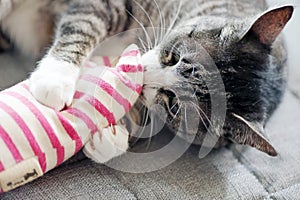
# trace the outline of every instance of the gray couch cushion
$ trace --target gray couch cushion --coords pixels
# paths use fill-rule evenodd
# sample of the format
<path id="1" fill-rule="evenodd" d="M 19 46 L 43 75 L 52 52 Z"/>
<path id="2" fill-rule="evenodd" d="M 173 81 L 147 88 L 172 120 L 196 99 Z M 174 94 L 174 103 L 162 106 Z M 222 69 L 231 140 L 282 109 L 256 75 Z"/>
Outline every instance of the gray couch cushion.
<path id="1" fill-rule="evenodd" d="M 271 193 L 285 189 L 293 185 L 300 183 L 300 158 L 299 154 L 300 148 L 300 125 L 299 121 L 300 117 L 300 100 L 292 96 L 291 93 L 287 93 L 283 103 L 272 118 L 267 127 L 267 131 L 271 139 L 279 154 L 279 156 L 274 158 L 264 156 L 264 155 L 256 153 L 252 149 L 248 149 L 242 153 L 238 148 L 232 148 L 233 152 L 242 164 L 244 164 L 260 181 L 266 190 Z"/>

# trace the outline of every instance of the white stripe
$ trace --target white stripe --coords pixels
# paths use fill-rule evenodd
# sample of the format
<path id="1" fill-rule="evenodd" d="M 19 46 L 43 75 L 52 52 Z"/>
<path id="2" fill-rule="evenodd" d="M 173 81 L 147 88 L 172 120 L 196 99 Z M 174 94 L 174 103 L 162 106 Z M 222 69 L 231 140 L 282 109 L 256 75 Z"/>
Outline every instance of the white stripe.
<path id="1" fill-rule="evenodd" d="M 71 123 L 72 126 L 78 134 L 83 142 L 83 144 L 85 143 L 90 135 L 91 131 L 88 126 L 84 123 L 84 121 L 77 117 L 68 113 L 69 112 L 63 112 L 63 114 L 67 120 Z M 74 151 L 76 147 L 76 144 L 74 141 Z M 94 123 L 95 125 L 94 119 L 90 118 Z M 82 111 L 82 107 L 80 107 L 81 112 Z M 84 110 L 83 112 L 85 113 Z M 83 105 L 82 103 L 81 105 Z"/>
<path id="2" fill-rule="evenodd" d="M 123 74 L 126 74 L 126 77 L 134 83 L 138 84 L 143 85 L 143 77 L 144 73 L 142 72 L 128 72 Z"/>
<path id="3" fill-rule="evenodd" d="M 86 114 L 93 122 L 99 126 L 106 126 L 108 123 L 107 119 L 103 116 L 98 113 L 93 106 L 88 103 L 83 99 L 74 99 L 72 107 L 76 108 L 80 110 Z M 95 85 L 92 83 L 85 82 L 87 83 L 85 84 L 78 84 L 77 89 L 78 93 L 79 92 L 90 94 L 94 94 L 95 89 Z M 94 90 L 92 89 L 93 87 L 94 89 Z"/>
<path id="4" fill-rule="evenodd" d="M 24 88 L 20 87 L 18 91 L 19 94 L 23 93 L 23 96 L 27 97 L 28 100 L 35 105 L 37 109 L 41 112 L 48 122 L 52 128 L 54 133 L 57 137 L 61 145 L 65 147 L 65 156 L 68 155 L 73 155 L 75 150 L 75 141 L 73 141 L 67 133 L 66 131 L 59 120 L 56 114 L 52 109 L 48 109 L 48 108 L 39 104 L 37 104 L 37 101 L 31 96 L 33 95 L 28 95 L 28 91 Z M 36 116 L 32 114 L 32 113 L 28 108 L 28 115 L 30 112 L 31 116 L 23 118 L 26 123 L 27 118 L 28 119 L 32 119 L 32 121 L 28 121 L 27 125 L 28 124 L 30 125 L 30 129 L 33 130 L 32 124 L 34 124 L 38 123 L 41 130 L 40 130 L 36 132 L 42 131 L 46 136 L 47 134 L 39 122 Z M 34 129 L 38 128 L 34 125 Z M 49 141 L 50 143 L 50 138 Z"/>
<path id="5" fill-rule="evenodd" d="M 57 115 L 52 112 L 51 113 L 51 115 L 47 115 L 51 112 L 42 112 L 45 114 L 47 113 L 46 117 L 48 121 L 48 122 L 51 126 L 61 145 L 62 146 L 63 146 L 65 151 L 64 152 L 65 160 L 67 155 L 69 157 L 73 155 L 74 155 L 75 149 L 76 148 L 75 141 L 72 140 L 66 131 L 57 117 Z M 68 120 L 68 122 L 72 122 L 70 121 Z M 64 115 L 63 116 L 64 118 Z"/>
<path id="6" fill-rule="evenodd" d="M 24 134 L 19 134 L 23 132 L 22 131 L 19 126 L 15 125 L 15 121 L 5 112 L 1 109 L 0 110 L 1 122 L 1 126 L 4 128 L 11 138 L 13 142 L 16 146 L 20 153 L 24 159 L 34 156 L 34 152 L 33 152 L 31 147 L 30 144 L 26 138 Z M 2 95 L 1 98 L 2 99 L 6 102 L 4 97 Z M 14 131 L 10 131 L 13 127 Z M 0 151 L 1 153 L 2 155 L 2 151 Z"/>
<path id="7" fill-rule="evenodd" d="M 13 156 L 2 139 L 1 137 L 0 140 L 0 160 L 2 163 L 5 169 L 7 169 L 15 165 L 16 163 L 13 157 Z"/>
<path id="8" fill-rule="evenodd" d="M 90 75 L 94 77 L 98 77 L 103 80 L 107 83 L 109 84 L 119 93 L 126 99 L 128 99 L 128 95 L 132 95 L 132 93 L 137 93 L 130 88 L 128 87 L 117 78 L 115 74 L 108 70 L 104 70 L 106 71 L 99 76 L 94 75 L 97 74 L 92 72 L 94 71 L 89 71 L 84 75 Z M 125 80 L 129 80 L 134 84 L 142 82 L 143 77 L 142 77 L 141 73 L 121 73 L 124 77 Z M 142 81 L 137 81 L 136 79 L 140 79 Z M 136 75 L 136 77 L 133 77 L 133 80 L 131 80 L 134 75 Z M 129 102 L 133 103 L 136 101 L 131 101 Z M 85 83 L 83 84 L 77 84 L 80 85 L 85 85 Z M 132 76 L 128 76 L 128 75 L 132 75 Z"/>
<path id="9" fill-rule="evenodd" d="M 129 56 L 121 57 L 117 65 L 115 66 L 117 67 L 121 65 L 129 65 L 138 66 L 136 65 L 141 64 L 141 59 L 140 55 L 138 56 Z"/>
<path id="10" fill-rule="evenodd" d="M 50 140 L 47 134 L 35 115 L 25 106 L 19 101 L 15 98 L 8 95 L 5 96 L 7 97 L 3 98 L 0 98 L 6 101 L 4 102 L 9 102 L 9 106 L 13 108 L 20 116 L 24 121 L 30 130 L 31 130 L 32 134 L 39 145 L 42 151 L 46 153 L 47 169 L 48 170 L 52 169 L 56 164 L 57 158 L 55 149 L 55 153 Z M 12 124 L 7 124 L 9 127 L 8 133 L 15 136 L 16 137 L 21 133 L 23 134 L 23 132 L 17 132 L 15 131 L 15 127 L 18 127 L 17 123 L 13 122 Z M 50 120 L 50 116 L 45 116 L 47 120 Z M 43 112 L 44 114 L 47 112 Z"/>
<path id="11" fill-rule="evenodd" d="M 81 80 L 81 84 L 78 84 L 77 91 L 84 92 L 82 93 L 87 93 L 92 96 L 98 100 L 110 111 L 116 111 L 118 110 L 120 112 L 115 112 L 113 113 L 116 119 L 120 118 L 124 115 L 125 111 L 123 107 L 107 93 L 101 88 L 97 86 L 93 83 L 91 83 L 87 81 Z M 85 110 L 85 113 L 89 115 L 94 114 L 94 118 L 95 116 L 97 120 L 102 120 L 103 116 L 98 113 L 95 109 L 96 108 L 91 108 L 93 109 L 86 112 Z M 78 108 L 82 110 L 81 104 L 80 107 L 78 103 L 76 100 L 76 105 L 74 101 L 74 107 Z M 106 118 L 104 122 L 106 122 L 105 126 L 107 125 L 107 121 Z M 82 83 L 85 82 L 84 84 Z"/>
<path id="12" fill-rule="evenodd" d="M 114 82 L 115 78 L 112 72 L 108 71 L 104 74 L 102 78 L 112 85 L 112 86 L 122 97 L 126 99 L 133 105 L 137 98 L 138 98 L 139 94 L 131 89 L 129 88 L 120 81 L 118 79 L 118 82 Z"/>

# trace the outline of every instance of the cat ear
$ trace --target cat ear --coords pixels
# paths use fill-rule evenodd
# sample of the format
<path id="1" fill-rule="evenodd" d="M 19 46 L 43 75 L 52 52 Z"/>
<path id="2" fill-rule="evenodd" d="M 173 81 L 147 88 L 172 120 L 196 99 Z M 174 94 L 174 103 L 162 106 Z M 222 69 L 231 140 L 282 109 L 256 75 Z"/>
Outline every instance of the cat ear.
<path id="1" fill-rule="evenodd" d="M 266 12 L 255 20 L 255 21 L 250 28 L 244 35 L 242 38 L 244 38 L 248 36 L 252 36 L 254 34 L 259 40 L 262 44 L 268 45 L 272 45 L 272 44 L 283 29 L 292 16 L 294 10 L 293 6 L 285 6 L 283 7 L 277 8 Z"/>
<path id="2" fill-rule="evenodd" d="M 232 113 L 231 119 L 228 126 L 229 127 L 227 131 L 224 136 L 226 138 L 236 143 L 244 145 L 248 145 L 253 147 L 272 156 L 277 156 L 277 153 L 273 146 L 269 143 L 269 141 L 264 137 L 265 133 L 263 126 L 261 124 L 257 123 L 250 122 L 245 119 L 242 117 L 236 114 Z"/>

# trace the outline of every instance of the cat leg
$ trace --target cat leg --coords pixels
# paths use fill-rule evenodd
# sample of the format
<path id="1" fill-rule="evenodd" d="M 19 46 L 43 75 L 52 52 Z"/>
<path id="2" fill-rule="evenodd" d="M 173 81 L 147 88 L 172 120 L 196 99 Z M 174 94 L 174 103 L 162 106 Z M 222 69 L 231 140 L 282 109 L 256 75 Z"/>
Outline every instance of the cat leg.
<path id="1" fill-rule="evenodd" d="M 108 127 L 101 130 L 94 134 L 90 140 L 85 144 L 83 151 L 86 156 L 94 161 L 98 163 L 104 163 L 115 157 L 119 156 L 124 153 L 125 153 L 128 148 L 128 142 L 129 134 L 125 126 L 121 125 L 115 125 L 117 126 Z"/>
<path id="2" fill-rule="evenodd" d="M 42 103 L 55 109 L 60 110 L 71 104 L 75 88 L 76 81 L 79 75 L 80 67 L 89 54 L 99 41 L 106 37 L 107 33 L 107 25 L 97 13 L 97 6 L 92 6 L 86 1 L 78 1 L 78 3 L 73 3 L 61 18 L 58 24 L 53 45 L 38 65 L 37 69 L 33 72 L 30 78 L 30 89 L 35 98 Z"/>

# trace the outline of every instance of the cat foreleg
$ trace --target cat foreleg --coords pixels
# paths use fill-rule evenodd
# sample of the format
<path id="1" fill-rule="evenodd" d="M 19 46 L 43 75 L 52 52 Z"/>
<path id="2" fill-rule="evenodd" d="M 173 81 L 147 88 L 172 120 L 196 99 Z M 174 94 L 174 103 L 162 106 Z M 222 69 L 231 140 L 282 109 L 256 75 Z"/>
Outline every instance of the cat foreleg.
<path id="1" fill-rule="evenodd" d="M 44 58 L 40 62 L 36 70 L 32 74 L 30 80 L 30 89 L 35 98 L 42 103 L 57 110 L 61 110 L 66 106 L 70 105 L 75 91 L 75 85 L 80 71 L 80 67 L 98 42 L 102 40 L 106 35 L 106 28 L 105 24 L 97 14 L 97 8 L 92 6 L 87 8 L 80 5 L 72 5 L 68 10 L 61 18 L 56 31 L 55 39 L 52 46 Z"/>

